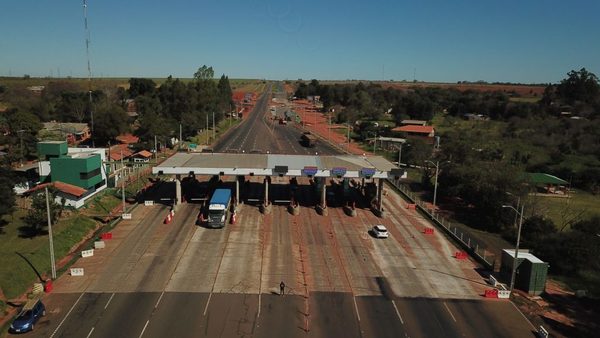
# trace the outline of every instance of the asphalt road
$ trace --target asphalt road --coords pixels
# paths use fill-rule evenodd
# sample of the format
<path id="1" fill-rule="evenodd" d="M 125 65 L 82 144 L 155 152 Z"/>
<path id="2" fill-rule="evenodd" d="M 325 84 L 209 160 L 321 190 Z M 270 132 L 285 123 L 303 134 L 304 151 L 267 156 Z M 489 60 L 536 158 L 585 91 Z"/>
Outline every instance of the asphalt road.
<path id="1" fill-rule="evenodd" d="M 218 152 L 224 152 L 249 153 L 251 152 L 281 154 L 312 155 L 316 153 L 323 155 L 329 155 L 342 154 L 343 152 L 335 148 L 323 141 L 317 143 L 315 147 L 305 147 L 299 142 L 303 131 L 301 127 L 292 122 L 286 125 L 282 125 L 272 118 L 269 108 L 273 94 L 272 89 L 274 85 L 270 83 L 257 100 L 254 108 L 245 118 L 243 122 L 234 129 L 228 132 L 225 137 L 214 145 L 213 151 Z M 278 88 L 276 93 L 280 93 L 281 88 Z M 282 86 L 275 84 L 276 88 Z M 276 95 L 281 97 L 281 93 Z M 279 111 L 282 115 L 283 110 Z"/>

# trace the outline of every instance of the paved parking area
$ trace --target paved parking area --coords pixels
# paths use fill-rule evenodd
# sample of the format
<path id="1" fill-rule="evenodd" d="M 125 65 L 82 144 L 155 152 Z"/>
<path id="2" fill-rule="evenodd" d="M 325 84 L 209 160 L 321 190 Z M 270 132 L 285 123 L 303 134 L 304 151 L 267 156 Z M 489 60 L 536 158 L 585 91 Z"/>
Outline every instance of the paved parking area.
<path id="1" fill-rule="evenodd" d="M 329 216 L 319 216 L 309 204 L 313 196 L 307 182 L 301 182 L 298 198 L 302 205 L 299 216 L 290 215 L 285 205 L 274 205 L 271 214 L 262 215 L 256 206 L 247 203 L 239 209 L 236 223 L 221 229 L 209 229 L 196 225 L 200 209 L 199 204 L 183 204 L 169 225 L 162 222 L 169 209 L 163 205 L 139 206 L 133 211 L 133 219 L 121 222 L 113 231 L 113 240 L 107 241 L 105 249 L 97 250 L 94 256 L 79 260 L 75 266 L 85 268 L 85 275 L 80 277 L 64 275 L 55 283 L 55 292 L 45 298 L 49 315 L 40 322 L 32 336 L 57 337 L 162 337 L 169 335 L 180 337 L 294 336 L 327 337 L 428 337 L 432 336 L 479 337 L 481 332 L 490 337 L 528 336 L 533 328 L 509 302 L 482 299 L 485 282 L 477 272 L 477 265 L 469 260 L 456 260 L 452 254 L 457 250 L 440 232 L 425 236 L 423 229 L 428 223 L 413 210 L 408 210 L 400 197 L 390 191 L 383 205 L 388 214 L 382 220 L 366 209 L 357 209 L 357 217 L 346 216 L 342 208 L 328 208 Z M 390 230 L 390 239 L 376 239 L 368 234 L 369 227 L 381 222 Z M 286 296 L 278 295 L 281 280 L 286 283 Z M 283 195 L 288 187 L 281 183 L 274 190 Z M 252 191 L 249 196 L 261 196 L 260 191 Z M 259 183 L 248 187 L 260 190 Z"/>

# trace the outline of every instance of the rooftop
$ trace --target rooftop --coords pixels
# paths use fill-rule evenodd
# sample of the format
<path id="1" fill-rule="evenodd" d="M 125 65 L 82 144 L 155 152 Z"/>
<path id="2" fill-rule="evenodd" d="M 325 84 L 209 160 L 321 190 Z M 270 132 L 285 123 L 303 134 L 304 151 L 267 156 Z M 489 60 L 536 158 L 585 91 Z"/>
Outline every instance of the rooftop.
<path id="1" fill-rule="evenodd" d="M 533 263 L 546 263 L 541 260 L 532 254 L 524 250 L 520 250 L 518 256 L 518 258 L 528 260 Z M 515 250 L 513 249 L 503 249 L 503 251 L 507 253 L 513 258 L 515 257 Z"/>
<path id="2" fill-rule="evenodd" d="M 397 132 L 407 132 L 411 133 L 430 134 L 434 131 L 434 127 L 432 126 L 412 125 L 407 125 L 398 127 L 392 129 L 392 131 Z"/>
<path id="3" fill-rule="evenodd" d="M 307 168 L 316 169 L 315 177 L 331 177 L 333 169 L 343 168 L 347 171 L 344 177 L 355 178 L 361 177 L 361 169 L 374 170 L 373 178 L 388 178 L 390 170 L 398 168 L 381 156 L 373 156 L 369 157 L 348 155 L 328 156 L 297 155 L 259 154 L 204 153 L 177 153 L 161 164 L 153 168 L 153 174 L 186 174 L 190 173 L 210 175 L 243 175 L 272 176 L 281 167 L 288 167 L 285 176 L 305 176 L 302 171 Z"/>
<path id="4" fill-rule="evenodd" d="M 528 177 L 527 178 L 529 182 L 536 184 L 545 184 L 562 185 L 566 185 L 569 183 L 568 182 L 562 179 L 552 175 L 544 173 L 527 173 Z"/>

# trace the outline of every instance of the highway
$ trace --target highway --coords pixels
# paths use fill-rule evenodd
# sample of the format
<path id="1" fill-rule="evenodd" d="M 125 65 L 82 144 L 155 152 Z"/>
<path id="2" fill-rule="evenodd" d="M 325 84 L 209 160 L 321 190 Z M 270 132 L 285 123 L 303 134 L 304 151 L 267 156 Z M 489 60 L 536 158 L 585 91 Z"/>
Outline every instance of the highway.
<path id="1" fill-rule="evenodd" d="M 163 223 L 169 207 L 159 204 L 135 207 L 132 220 L 123 220 L 113 231 L 113 239 L 106 241 L 106 249 L 95 250 L 94 257 L 81 258 L 73 267 L 85 268 L 85 276 L 62 275 L 54 284 L 54 292 L 44 297 L 48 315 L 38 322 L 35 331 L 22 336 L 41 337 L 312 337 L 534 337 L 532 326 L 510 301 L 482 298 L 487 287 L 477 262 L 452 258 L 457 248 L 442 234 L 424 235 L 422 229 L 430 224 L 421 215 L 407 208 L 401 197 L 391 191 L 384 200 L 385 209 L 392 212 L 384 219 L 377 218 L 369 209 L 357 208 L 357 217 L 348 217 L 340 207 L 330 207 L 329 216 L 319 216 L 314 209 L 315 194 L 307 178 L 300 178 L 296 195 L 300 204 L 300 215 L 290 215 L 285 205 L 275 205 L 271 214 L 263 215 L 252 203 L 245 203 L 238 213 L 237 222 L 222 229 L 209 229 L 197 225 L 200 205 L 191 203 L 182 204 L 171 223 Z M 299 136 L 301 131 L 292 126 L 275 127 L 268 132 L 267 103 L 270 99 L 271 86 L 267 87 L 253 111 L 242 124 L 224 138 L 214 149 L 220 151 L 236 149 L 251 151 L 257 147 L 283 152 L 284 148 L 273 141 Z M 261 196 L 262 177 L 250 177 L 242 192 L 245 198 Z M 382 240 L 371 237 L 367 230 L 375 223 L 383 223 L 390 230 L 390 238 Z M 273 178 L 272 195 L 290 193 L 286 178 Z M 174 196 L 174 184 L 164 181 L 156 191 L 167 197 Z M 200 182 L 184 182 L 184 195 L 195 189 L 209 177 L 196 177 Z M 286 295 L 279 295 L 280 281 L 286 281 Z M 320 145 L 319 151 L 335 153 L 335 149 Z M 299 145 L 290 147 L 296 151 L 312 151 Z"/>
<path id="2" fill-rule="evenodd" d="M 280 100 L 288 99 L 280 84 L 268 84 L 266 90 L 259 97 L 254 108 L 240 125 L 230 131 L 212 147 L 214 152 L 225 152 L 248 153 L 253 152 L 279 154 L 312 155 L 316 153 L 323 155 L 329 155 L 340 154 L 343 152 L 335 148 L 325 142 L 318 142 L 316 146 L 311 148 L 305 147 L 300 144 L 300 140 L 303 130 L 296 123 L 292 122 L 286 125 L 279 124 L 277 120 L 273 119 L 269 109 L 271 98 L 275 96 Z M 278 113 L 283 114 L 284 109 L 278 108 Z M 273 85 L 278 87 L 275 93 L 273 91 Z"/>

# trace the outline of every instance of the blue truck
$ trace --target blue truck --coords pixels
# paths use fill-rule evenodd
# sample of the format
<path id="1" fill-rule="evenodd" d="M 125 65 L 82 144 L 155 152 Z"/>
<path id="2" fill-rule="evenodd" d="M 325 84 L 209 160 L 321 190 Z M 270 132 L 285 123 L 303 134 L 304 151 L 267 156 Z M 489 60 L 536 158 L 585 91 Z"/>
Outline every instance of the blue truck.
<path id="1" fill-rule="evenodd" d="M 223 228 L 227 222 L 229 218 L 229 212 L 231 201 L 231 189 L 224 189 L 220 188 L 215 190 L 210 200 L 208 207 L 208 218 L 207 223 L 208 227 L 213 228 Z"/>

